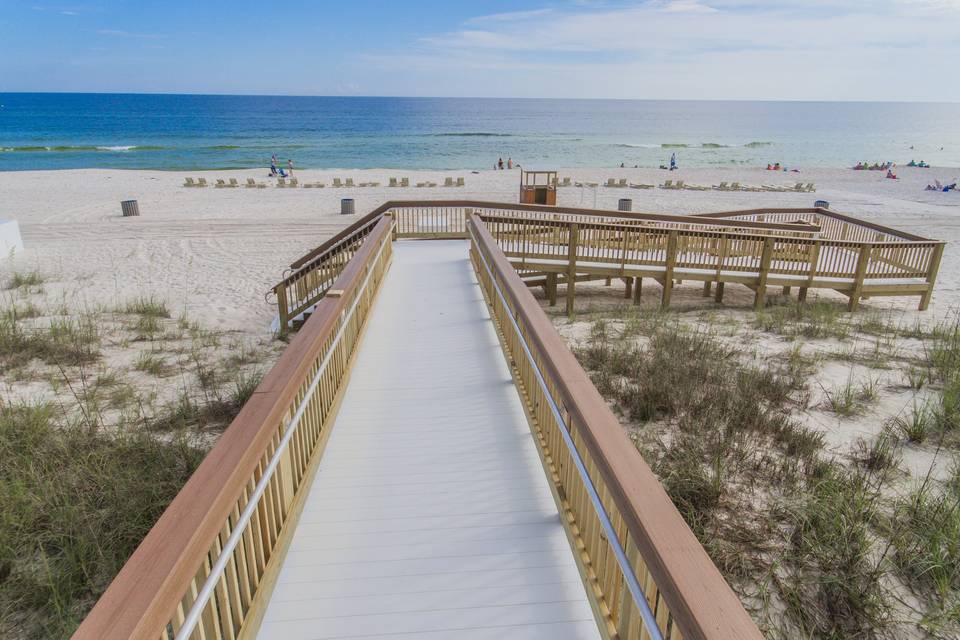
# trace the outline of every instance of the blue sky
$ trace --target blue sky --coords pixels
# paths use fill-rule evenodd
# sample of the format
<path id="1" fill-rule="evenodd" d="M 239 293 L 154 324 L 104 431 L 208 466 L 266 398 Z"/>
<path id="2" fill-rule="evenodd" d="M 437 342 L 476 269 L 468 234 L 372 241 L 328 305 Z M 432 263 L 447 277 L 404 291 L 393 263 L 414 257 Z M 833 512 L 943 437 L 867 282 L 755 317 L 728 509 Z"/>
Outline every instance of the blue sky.
<path id="1" fill-rule="evenodd" d="M 307 2 L 78 0 L 59 3 L 0 0 L 0 91 L 56 91 L 359 95 L 612 98 L 960 101 L 960 0 L 656 0 L 625 2 L 595 0 L 489 0 L 484 2 L 356 0 Z"/>

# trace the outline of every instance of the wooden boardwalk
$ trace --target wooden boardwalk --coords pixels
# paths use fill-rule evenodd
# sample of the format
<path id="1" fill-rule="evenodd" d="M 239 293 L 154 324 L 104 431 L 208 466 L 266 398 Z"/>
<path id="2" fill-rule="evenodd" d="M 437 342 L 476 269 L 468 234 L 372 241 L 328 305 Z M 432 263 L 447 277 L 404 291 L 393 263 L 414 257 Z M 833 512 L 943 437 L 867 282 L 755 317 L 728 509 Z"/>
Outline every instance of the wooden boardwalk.
<path id="1" fill-rule="evenodd" d="M 597 626 L 521 405 L 467 255 L 467 241 L 396 242 L 393 263 L 373 310 L 342 405 L 265 614 L 258 638 L 307 638 L 598 638 Z"/>

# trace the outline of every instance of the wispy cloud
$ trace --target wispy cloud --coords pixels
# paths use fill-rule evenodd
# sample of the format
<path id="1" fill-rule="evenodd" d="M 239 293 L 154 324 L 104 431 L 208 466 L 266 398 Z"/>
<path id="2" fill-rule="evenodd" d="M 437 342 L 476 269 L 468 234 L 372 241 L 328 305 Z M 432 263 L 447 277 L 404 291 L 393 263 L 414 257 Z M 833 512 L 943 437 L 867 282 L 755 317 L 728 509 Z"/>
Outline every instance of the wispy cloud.
<path id="1" fill-rule="evenodd" d="M 546 15 L 551 13 L 555 10 L 549 8 L 529 10 L 493 14 L 474 17 L 468 20 L 468 23 L 501 22 L 509 22 L 529 19 Z"/>

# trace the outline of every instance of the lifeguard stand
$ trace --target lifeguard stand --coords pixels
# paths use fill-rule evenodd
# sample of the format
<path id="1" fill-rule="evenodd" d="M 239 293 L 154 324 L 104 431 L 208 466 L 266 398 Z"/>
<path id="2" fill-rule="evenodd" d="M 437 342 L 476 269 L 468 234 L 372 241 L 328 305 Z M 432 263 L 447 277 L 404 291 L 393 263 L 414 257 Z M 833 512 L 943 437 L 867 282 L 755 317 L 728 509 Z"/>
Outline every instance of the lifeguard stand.
<path id="1" fill-rule="evenodd" d="M 556 205 L 557 172 L 548 170 L 531 170 L 521 169 L 520 203 L 529 204 Z"/>

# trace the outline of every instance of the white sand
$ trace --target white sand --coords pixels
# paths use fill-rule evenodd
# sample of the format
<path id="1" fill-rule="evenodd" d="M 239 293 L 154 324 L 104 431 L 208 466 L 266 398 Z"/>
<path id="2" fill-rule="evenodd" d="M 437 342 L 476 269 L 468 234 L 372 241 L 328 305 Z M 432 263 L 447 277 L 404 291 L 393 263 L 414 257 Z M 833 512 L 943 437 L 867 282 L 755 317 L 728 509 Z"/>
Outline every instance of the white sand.
<path id="1" fill-rule="evenodd" d="M 83 291 L 73 302 L 112 304 L 146 293 L 165 298 L 172 308 L 221 326 L 261 336 L 268 332 L 274 309 L 263 297 L 291 262 L 355 218 L 338 216 L 340 197 L 355 197 L 359 216 L 389 199 L 428 199 L 463 198 L 516 202 L 519 172 L 422 172 L 387 170 L 301 171 L 296 174 L 301 181 L 325 181 L 325 189 L 183 189 L 183 177 L 230 178 L 268 180 L 265 170 L 223 171 L 199 173 L 111 170 L 72 170 L 0 173 L 0 218 L 18 219 L 26 249 L 11 260 L 0 261 L 0 280 L 12 269 L 38 268 L 53 280 L 47 288 L 68 292 Z M 634 210 L 667 213 L 688 213 L 760 207 L 811 206 L 816 199 L 828 199 L 833 209 L 916 233 L 955 242 L 960 236 L 960 193 L 925 193 L 923 186 L 934 179 L 953 182 L 960 174 L 959 169 L 900 169 L 901 180 L 886 180 L 881 172 L 857 172 L 845 169 L 808 170 L 801 173 L 774 173 L 760 169 L 728 168 L 675 171 L 625 169 L 561 170 L 560 175 L 579 180 L 602 182 L 609 177 L 658 184 L 667 178 L 705 185 L 736 181 L 746 184 L 816 182 L 816 194 L 561 188 L 559 204 L 615 209 L 619 197 L 633 198 Z M 960 300 L 956 275 L 960 270 L 960 254 L 951 245 L 946 252 L 930 316 L 941 317 Z M 449 175 L 466 177 L 465 188 L 329 188 L 333 176 L 386 184 L 390 176 L 439 182 Z M 142 216 L 138 218 L 120 218 L 120 200 L 138 199 Z M 869 301 L 870 306 L 913 307 L 915 299 Z"/>

